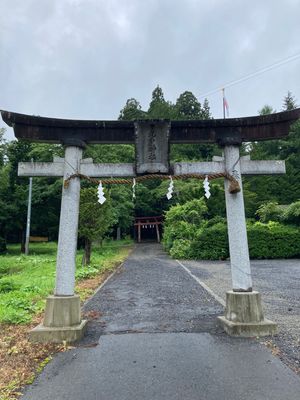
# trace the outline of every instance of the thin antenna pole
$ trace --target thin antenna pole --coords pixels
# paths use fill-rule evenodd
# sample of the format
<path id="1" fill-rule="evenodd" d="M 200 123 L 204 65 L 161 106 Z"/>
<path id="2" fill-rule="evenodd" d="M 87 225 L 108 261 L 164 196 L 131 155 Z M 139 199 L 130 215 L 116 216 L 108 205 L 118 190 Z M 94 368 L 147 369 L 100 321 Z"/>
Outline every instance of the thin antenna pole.
<path id="1" fill-rule="evenodd" d="M 31 212 L 32 194 L 32 182 L 33 178 L 31 176 L 29 179 L 29 190 L 28 199 L 27 218 L 26 230 L 25 249 L 25 254 L 28 255 L 29 253 L 29 246 L 30 232 L 31 216 Z M 33 159 L 31 159 L 31 162 L 33 162 Z"/>

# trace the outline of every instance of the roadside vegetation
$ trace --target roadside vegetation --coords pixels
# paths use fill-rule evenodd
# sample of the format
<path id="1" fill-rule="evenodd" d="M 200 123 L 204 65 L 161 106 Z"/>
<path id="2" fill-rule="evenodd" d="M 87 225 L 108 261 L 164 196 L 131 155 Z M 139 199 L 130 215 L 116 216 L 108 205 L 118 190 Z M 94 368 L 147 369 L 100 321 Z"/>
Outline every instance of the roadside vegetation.
<path id="1" fill-rule="evenodd" d="M 163 243 L 166 250 L 175 258 L 218 260 L 223 260 L 229 258 L 229 247 L 227 231 L 226 219 L 220 216 L 208 219 L 208 210 L 204 198 L 190 201 L 182 205 L 177 205 L 170 208 L 165 217 L 165 221 Z M 300 258 L 300 230 L 298 225 L 300 212 L 300 203 L 299 201 L 285 207 L 279 207 L 279 211 L 273 212 L 274 204 L 265 204 L 257 211 L 260 216 L 260 220 L 248 219 L 247 224 L 248 239 L 250 258 L 258 259 L 293 258 Z"/>
<path id="2" fill-rule="evenodd" d="M 53 293 L 55 279 L 56 243 L 45 243 L 35 244 L 31 243 L 30 248 L 31 252 L 29 256 L 20 255 L 19 245 L 9 245 L 6 254 L 0 256 L 0 357 L 1 361 L 0 368 L 0 399 L 5 400 L 17 398 L 19 394 L 19 388 L 25 384 L 31 383 L 37 373 L 41 371 L 50 359 L 52 354 L 58 351 L 64 351 L 68 348 L 67 344 L 58 345 L 48 344 L 33 344 L 28 341 L 28 331 L 42 321 L 43 311 L 47 295 Z M 127 256 L 132 247 L 132 240 L 124 240 L 120 241 L 104 241 L 102 247 L 95 246 L 89 266 L 82 266 L 83 250 L 78 251 L 77 260 L 76 285 L 76 291 L 80 296 L 82 301 L 86 300 L 105 279 Z"/>

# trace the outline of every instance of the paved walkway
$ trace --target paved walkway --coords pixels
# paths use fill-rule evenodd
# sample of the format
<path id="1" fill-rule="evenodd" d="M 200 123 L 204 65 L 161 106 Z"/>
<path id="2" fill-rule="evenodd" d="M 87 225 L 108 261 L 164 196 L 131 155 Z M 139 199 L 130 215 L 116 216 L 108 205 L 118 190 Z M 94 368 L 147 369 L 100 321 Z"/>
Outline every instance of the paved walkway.
<path id="1" fill-rule="evenodd" d="M 142 244 L 137 246 L 120 271 L 109 280 L 85 307 L 85 312 L 95 317 L 89 324 L 87 334 L 78 347 L 56 356 L 32 386 L 25 391 L 24 400 L 70 399 L 75 400 L 170 400 L 217 400 L 221 399 L 240 400 L 244 399 L 251 400 L 298 400 L 300 392 L 300 379 L 265 348 L 254 340 L 229 338 L 217 328 L 215 320 L 223 311 L 222 306 L 181 266 L 176 261 L 169 259 L 158 244 Z"/>
<path id="2" fill-rule="evenodd" d="M 278 334 L 272 338 L 272 342 L 280 349 L 280 358 L 284 360 L 287 364 L 300 371 L 300 289 L 300 260 L 296 259 L 282 260 L 251 260 L 251 267 L 253 279 L 253 285 L 255 289 L 261 292 L 265 314 L 266 317 L 274 321 L 278 324 Z M 226 291 L 231 289 L 231 280 L 230 263 L 227 261 L 182 261 L 183 265 L 196 277 L 198 278 L 224 300 Z"/>

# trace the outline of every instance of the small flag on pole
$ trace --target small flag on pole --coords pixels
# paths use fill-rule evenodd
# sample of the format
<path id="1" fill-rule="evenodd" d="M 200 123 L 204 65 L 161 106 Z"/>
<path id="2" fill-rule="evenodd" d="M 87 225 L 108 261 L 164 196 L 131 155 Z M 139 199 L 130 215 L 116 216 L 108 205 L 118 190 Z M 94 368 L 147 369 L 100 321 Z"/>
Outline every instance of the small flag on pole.
<path id="1" fill-rule="evenodd" d="M 225 96 L 225 90 L 223 87 L 222 91 L 223 99 L 223 118 L 225 119 L 227 114 L 227 117 L 229 117 L 229 106 L 227 100 Z M 226 114 L 225 112 L 226 110 Z"/>

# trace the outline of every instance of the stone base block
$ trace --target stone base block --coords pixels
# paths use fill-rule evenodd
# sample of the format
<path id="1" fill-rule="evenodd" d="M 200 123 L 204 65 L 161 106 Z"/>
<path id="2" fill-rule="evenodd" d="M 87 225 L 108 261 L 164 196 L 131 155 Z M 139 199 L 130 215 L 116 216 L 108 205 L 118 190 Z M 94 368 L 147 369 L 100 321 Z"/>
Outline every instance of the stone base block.
<path id="1" fill-rule="evenodd" d="M 232 336 L 250 337 L 257 336 L 266 336 L 276 334 L 277 330 L 277 326 L 275 323 L 264 318 L 260 293 L 255 291 L 251 292 L 238 292 L 228 291 L 226 294 L 226 304 L 225 315 L 218 318 L 219 323 L 225 331 L 228 334 Z"/>
<path id="2" fill-rule="evenodd" d="M 32 330 L 29 334 L 29 340 L 35 342 L 44 342 L 61 343 L 64 341 L 69 342 L 73 342 L 80 339 L 84 333 L 87 321 L 81 319 L 81 314 L 80 299 L 78 295 L 71 296 L 49 296 L 46 300 L 46 305 L 44 319 L 43 323 Z"/>
<path id="3" fill-rule="evenodd" d="M 47 327 L 66 327 L 75 325 L 79 325 L 81 322 L 81 315 L 80 298 L 78 295 L 68 296 L 57 296 L 53 295 L 47 297 L 46 301 L 45 314 L 44 318 L 43 325 Z"/>
<path id="4" fill-rule="evenodd" d="M 233 322 L 228 320 L 223 316 L 218 317 L 218 321 L 220 325 L 228 335 L 232 336 L 243 337 L 266 336 L 273 335 L 277 333 L 277 324 L 269 320 L 265 319 L 261 322 L 247 323 Z"/>
<path id="5" fill-rule="evenodd" d="M 65 341 L 69 343 L 79 340 L 84 334 L 86 327 L 87 321 L 83 319 L 79 325 L 64 327 L 47 327 L 42 324 L 39 325 L 29 332 L 29 340 L 32 342 L 42 342 L 61 343 Z"/>

